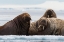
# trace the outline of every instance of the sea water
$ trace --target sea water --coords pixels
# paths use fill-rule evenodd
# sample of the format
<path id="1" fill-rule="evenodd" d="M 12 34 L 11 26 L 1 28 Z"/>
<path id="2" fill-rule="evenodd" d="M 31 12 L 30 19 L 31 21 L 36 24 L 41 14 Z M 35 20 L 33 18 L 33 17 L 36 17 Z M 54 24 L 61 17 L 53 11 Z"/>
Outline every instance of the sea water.
<path id="1" fill-rule="evenodd" d="M 40 35 L 36 36 L 38 35 L 28 36 L 22 35 L 24 36 L 14 35 L 6 35 L 4 36 L 0 36 L 0 42 L 64 42 L 64 36 L 57 36 L 51 35 L 53 36 L 49 35 L 44 35 L 46 36 L 42 35 Z"/>

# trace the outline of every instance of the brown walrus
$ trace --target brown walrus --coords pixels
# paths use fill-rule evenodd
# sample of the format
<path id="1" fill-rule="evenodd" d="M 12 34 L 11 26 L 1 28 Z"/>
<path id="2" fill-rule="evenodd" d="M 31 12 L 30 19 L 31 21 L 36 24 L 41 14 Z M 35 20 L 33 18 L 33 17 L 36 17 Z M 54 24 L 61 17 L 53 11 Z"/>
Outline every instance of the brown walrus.
<path id="1" fill-rule="evenodd" d="M 29 14 L 27 13 L 24 13 L 20 14 L 20 15 L 16 17 L 12 20 L 8 22 L 2 26 L 0 26 L 0 35 L 28 35 L 29 28 L 30 26 L 30 22 L 31 18 Z"/>
<path id="2" fill-rule="evenodd" d="M 38 35 L 64 35 L 64 20 L 56 18 L 41 18 L 38 23 Z"/>
<path id="3" fill-rule="evenodd" d="M 46 10 L 46 11 L 42 17 L 40 18 L 44 17 L 49 18 L 57 18 L 56 13 L 53 11 L 55 10 L 50 9 Z"/>
<path id="4" fill-rule="evenodd" d="M 39 20 L 40 22 L 40 19 L 45 17 L 46 18 L 57 18 L 56 14 L 52 9 L 48 9 L 42 17 L 38 20 L 34 22 L 30 23 L 29 34 L 30 35 L 37 35 L 38 34 L 37 29 L 36 29 L 38 25 L 37 26 L 38 22 Z"/>
<path id="5" fill-rule="evenodd" d="M 31 35 L 37 35 L 38 31 L 37 30 L 37 25 L 36 21 L 31 23 L 30 22 L 30 26 L 28 34 Z"/>

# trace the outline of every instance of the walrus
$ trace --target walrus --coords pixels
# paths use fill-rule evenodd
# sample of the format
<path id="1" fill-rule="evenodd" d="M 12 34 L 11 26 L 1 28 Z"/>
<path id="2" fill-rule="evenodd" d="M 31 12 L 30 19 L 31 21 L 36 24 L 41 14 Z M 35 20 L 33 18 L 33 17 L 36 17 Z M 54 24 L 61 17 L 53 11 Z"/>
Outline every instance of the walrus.
<path id="1" fill-rule="evenodd" d="M 40 19 L 31 23 L 30 22 L 30 26 L 28 34 L 31 35 L 38 35 L 38 26 L 41 26 L 38 24 L 46 24 L 44 23 L 39 22 L 43 19 L 40 18 Z M 45 18 L 44 16 L 43 18 Z M 43 29 L 44 29 L 44 28 L 43 27 Z"/>
<path id="2" fill-rule="evenodd" d="M 64 35 L 64 20 L 56 18 L 41 18 L 38 22 L 38 30 L 37 28 L 38 32 L 38 35 Z"/>
<path id="3" fill-rule="evenodd" d="M 38 24 L 41 19 L 38 20 L 31 23 L 30 22 L 30 26 L 28 34 L 31 35 L 38 35 L 38 31 L 37 27 L 38 29 Z M 44 18 L 44 17 L 43 16 L 43 18 Z"/>
<path id="4" fill-rule="evenodd" d="M 28 34 L 31 35 L 37 35 L 38 31 L 37 30 L 37 22 L 36 24 L 37 21 L 30 23 L 30 26 Z"/>
<path id="5" fill-rule="evenodd" d="M 49 18 L 57 18 L 57 16 L 55 12 L 53 11 L 55 10 L 49 9 L 47 10 L 46 11 L 42 17 L 40 18 L 44 17 Z"/>
<path id="6" fill-rule="evenodd" d="M 53 11 L 55 10 L 49 9 L 48 10 L 47 9 L 45 13 L 39 20 L 32 22 L 31 24 L 30 22 L 29 34 L 32 35 L 37 35 L 37 31 L 38 32 L 36 28 L 37 28 L 38 24 L 37 26 L 38 22 L 39 21 L 40 21 L 41 18 L 57 18 L 56 13 Z"/>
<path id="7" fill-rule="evenodd" d="M 28 33 L 30 25 L 31 16 L 27 13 L 23 13 L 19 15 L 12 20 L 1 26 L 0 27 L 0 35 L 28 35 Z"/>

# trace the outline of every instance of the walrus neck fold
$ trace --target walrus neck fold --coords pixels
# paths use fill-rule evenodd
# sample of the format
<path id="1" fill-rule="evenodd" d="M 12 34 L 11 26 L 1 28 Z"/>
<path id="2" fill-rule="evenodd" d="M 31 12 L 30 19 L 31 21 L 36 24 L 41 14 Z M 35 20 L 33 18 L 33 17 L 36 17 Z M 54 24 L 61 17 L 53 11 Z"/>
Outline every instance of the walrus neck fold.
<path id="1" fill-rule="evenodd" d="M 23 34 L 21 30 L 24 28 L 24 24 L 21 22 L 23 21 L 21 21 L 17 18 L 16 18 L 12 21 L 14 21 L 17 27 L 16 29 L 18 34 L 20 35 Z M 19 29 L 18 30 L 18 28 L 19 28 Z"/>
<path id="2" fill-rule="evenodd" d="M 54 35 L 55 33 L 55 25 L 52 23 L 55 21 L 51 20 L 53 19 L 47 18 L 49 26 L 51 30 L 51 34 L 49 35 Z"/>
<path id="3" fill-rule="evenodd" d="M 36 28 L 38 28 L 38 20 L 36 23 Z"/>

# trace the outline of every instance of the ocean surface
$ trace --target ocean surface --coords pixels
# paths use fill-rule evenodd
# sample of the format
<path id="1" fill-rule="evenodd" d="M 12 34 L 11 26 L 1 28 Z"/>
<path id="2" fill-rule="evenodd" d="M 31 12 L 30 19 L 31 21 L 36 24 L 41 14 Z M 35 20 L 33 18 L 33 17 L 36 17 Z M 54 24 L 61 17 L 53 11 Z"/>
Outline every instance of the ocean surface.
<path id="1" fill-rule="evenodd" d="M 27 36 L 21 35 L 23 36 L 15 35 L 5 35 L 3 36 L 4 35 L 0 36 L 0 42 L 64 42 L 64 36 L 60 36 L 50 35 L 40 35 L 38 36 L 39 35 Z M 23 11 L 19 10 L 21 11 L 15 10 L 11 9 L 13 10 L 0 10 L 0 26 L 4 25 L 5 23 L 13 19 L 20 14 L 24 12 L 28 12 L 31 16 L 32 19 L 31 22 L 36 21 L 41 17 L 42 17 L 45 12 L 46 11 L 41 9 L 35 10 L 29 10 Z M 64 19 L 64 11 L 55 11 L 57 15 L 57 19 L 58 18 Z"/>
<path id="2" fill-rule="evenodd" d="M 52 35 L 51 37 L 51 35 L 47 35 L 43 36 L 42 35 L 36 36 L 38 35 L 31 36 L 27 36 L 21 35 L 23 36 L 13 35 L 6 35 L 8 36 L 4 35 L 6 36 L 0 36 L 0 42 L 64 42 L 64 36 L 56 36 Z"/>

